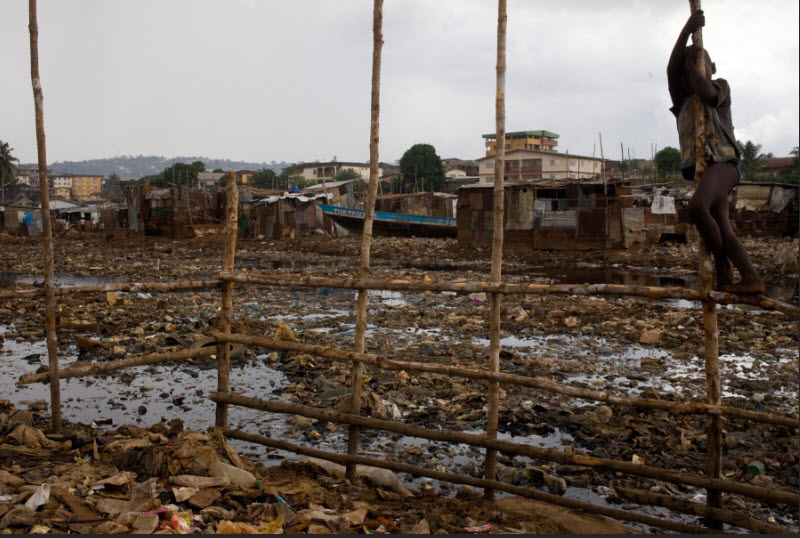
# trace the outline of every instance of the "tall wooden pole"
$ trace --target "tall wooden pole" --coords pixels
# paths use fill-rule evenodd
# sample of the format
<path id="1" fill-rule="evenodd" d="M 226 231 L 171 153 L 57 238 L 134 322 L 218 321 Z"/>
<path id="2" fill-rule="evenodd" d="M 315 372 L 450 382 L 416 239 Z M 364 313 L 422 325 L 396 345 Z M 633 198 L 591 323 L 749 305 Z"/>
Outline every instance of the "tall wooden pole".
<path id="1" fill-rule="evenodd" d="M 716 304 L 707 300 L 702 302 L 705 360 L 707 403 L 714 405 L 721 405 L 721 388 L 718 359 L 718 328 L 716 310 Z M 709 476 L 719 478 L 721 474 L 722 460 L 722 430 L 723 426 L 721 417 L 713 417 L 708 418 L 707 437 L 707 452 L 706 471 Z M 694 181 L 697 186 L 707 165 L 705 158 L 705 136 L 707 105 L 703 104 L 698 97 L 693 96 L 693 105 L 696 124 L 695 169 Z M 701 237 L 698 243 L 699 270 L 698 274 L 701 290 L 705 293 L 713 288 L 715 272 L 713 261 Z M 705 74 L 705 55 L 703 49 L 702 29 L 698 29 L 692 36 L 693 44 L 702 51 L 697 58 L 697 67 Z M 707 505 L 713 508 L 721 508 L 722 504 L 721 492 L 709 489 L 707 493 Z M 701 9 L 700 0 L 689 0 L 691 14 Z M 715 529 L 721 528 L 721 524 L 713 521 Z"/>
<path id="2" fill-rule="evenodd" d="M 374 0 L 373 23 L 373 51 L 370 137 L 370 175 L 365 206 L 365 217 L 363 226 L 360 259 L 360 277 L 368 280 L 370 273 L 370 254 L 372 231 L 379 172 L 379 155 L 378 151 L 379 137 L 380 87 L 381 52 L 383 43 L 382 30 L 382 16 L 383 0 Z M 354 350 L 359 353 L 364 353 L 367 323 L 368 290 L 363 289 L 358 294 L 356 328 Z M 351 373 L 351 414 L 359 414 L 361 405 L 362 363 L 354 363 Z M 359 431 L 357 426 L 349 426 L 348 455 L 358 456 Z M 353 482 L 356 477 L 356 464 L 348 464 L 346 471 L 346 478 Z"/>
<path id="3" fill-rule="evenodd" d="M 497 47 L 496 84 L 496 152 L 494 166 L 492 258 L 490 282 L 501 282 L 504 220 L 504 172 L 505 150 L 505 92 L 507 15 L 506 0 L 498 0 Z M 490 297 L 490 331 L 489 372 L 499 372 L 500 336 L 500 319 L 502 295 L 492 293 Z M 489 389 L 486 432 L 488 438 L 497 438 L 499 406 L 499 382 L 488 382 Z M 496 449 L 487 449 L 484 470 L 484 478 L 488 480 L 496 480 Z M 484 493 L 487 500 L 494 500 L 494 491 L 487 488 Z"/>
<path id="4" fill-rule="evenodd" d="M 236 175 L 232 170 L 226 173 L 226 205 L 225 228 L 225 243 L 224 256 L 221 273 L 231 273 L 234 269 L 235 255 L 238 225 L 238 189 Z M 218 392 L 228 392 L 229 388 L 230 362 L 230 343 L 220 342 L 218 346 L 217 362 L 218 370 Z M 222 282 L 221 287 L 221 325 L 220 330 L 225 334 L 231 334 L 232 312 L 233 282 Z M 228 404 L 217 402 L 215 422 L 217 427 L 227 427 L 228 419 Z"/>
<path id="5" fill-rule="evenodd" d="M 47 171 L 46 145 L 43 115 L 43 96 L 38 61 L 38 29 L 36 0 L 29 0 L 29 20 L 31 75 L 35 109 L 35 117 L 38 159 L 40 201 L 43 229 L 44 271 L 46 343 L 48 352 L 48 369 L 50 382 L 52 430 L 58 434 L 62 428 L 60 390 L 57 349 L 53 243 L 51 222 L 49 210 L 49 196 Z"/>

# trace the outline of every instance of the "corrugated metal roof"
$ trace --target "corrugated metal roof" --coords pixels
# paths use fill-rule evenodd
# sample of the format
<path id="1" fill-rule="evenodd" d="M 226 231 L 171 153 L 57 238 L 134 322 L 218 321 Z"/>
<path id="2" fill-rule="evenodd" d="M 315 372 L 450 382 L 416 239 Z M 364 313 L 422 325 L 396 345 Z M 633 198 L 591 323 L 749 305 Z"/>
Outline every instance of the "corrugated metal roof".
<path id="1" fill-rule="evenodd" d="M 351 179 L 353 180 L 348 180 L 336 182 L 325 182 L 325 188 L 334 188 L 356 181 L 363 181 L 363 179 Z M 315 191 L 320 190 L 320 192 L 323 188 L 322 182 L 314 185 L 306 187 L 302 190 L 307 191 Z"/>

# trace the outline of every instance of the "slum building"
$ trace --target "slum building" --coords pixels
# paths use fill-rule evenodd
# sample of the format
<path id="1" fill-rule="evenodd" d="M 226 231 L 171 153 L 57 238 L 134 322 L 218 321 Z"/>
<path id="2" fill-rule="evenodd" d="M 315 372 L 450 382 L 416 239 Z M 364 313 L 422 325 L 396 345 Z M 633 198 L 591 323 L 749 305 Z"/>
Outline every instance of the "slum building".
<path id="1" fill-rule="evenodd" d="M 455 218 L 457 201 L 457 195 L 438 192 L 420 192 L 416 193 L 387 195 L 377 197 L 376 201 L 375 210 L 382 212 L 442 218 Z"/>
<path id="2" fill-rule="evenodd" d="M 617 195 L 618 180 L 535 180 L 505 184 L 504 223 L 504 245 L 509 248 L 559 250 L 590 250 L 621 246 L 623 242 L 620 201 Z M 460 245 L 491 245 L 493 213 L 493 185 L 467 185 L 458 189 L 457 212 L 458 241 Z"/>
<path id="3" fill-rule="evenodd" d="M 175 239 L 195 236 L 195 228 L 199 226 L 221 226 L 225 206 L 223 193 L 211 193 L 183 186 L 158 189 L 147 184 L 128 186 L 126 195 L 127 207 L 127 225 L 130 231 L 144 235 L 160 235 Z"/>
<path id="4" fill-rule="evenodd" d="M 734 207 L 731 213 L 731 219 L 738 233 L 756 236 L 796 236 L 798 232 L 798 222 L 800 218 L 800 202 L 798 198 L 798 186 L 784 183 L 741 183 L 736 188 L 734 198 Z"/>

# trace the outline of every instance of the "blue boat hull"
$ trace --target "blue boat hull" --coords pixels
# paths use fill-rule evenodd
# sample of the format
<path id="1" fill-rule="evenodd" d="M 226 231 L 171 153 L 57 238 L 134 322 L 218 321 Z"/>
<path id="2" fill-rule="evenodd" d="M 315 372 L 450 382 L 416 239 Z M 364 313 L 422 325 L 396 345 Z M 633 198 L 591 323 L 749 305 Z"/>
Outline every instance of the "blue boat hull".
<path id="1" fill-rule="evenodd" d="M 457 237 L 456 219 L 441 218 L 383 212 L 376 211 L 373 220 L 373 231 L 389 235 L 409 235 L 429 237 Z M 339 224 L 352 231 L 360 234 L 365 216 L 365 210 L 347 208 L 318 203 L 323 212 Z"/>

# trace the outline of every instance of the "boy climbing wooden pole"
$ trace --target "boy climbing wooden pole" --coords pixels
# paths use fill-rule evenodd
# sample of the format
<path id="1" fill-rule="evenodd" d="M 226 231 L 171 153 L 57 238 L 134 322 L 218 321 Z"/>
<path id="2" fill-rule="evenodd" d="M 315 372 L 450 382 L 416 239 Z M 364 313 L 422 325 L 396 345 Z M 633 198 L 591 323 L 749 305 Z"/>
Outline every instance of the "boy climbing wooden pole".
<path id="1" fill-rule="evenodd" d="M 730 87 L 724 78 L 711 79 L 717 68 L 705 50 L 695 45 L 687 46 L 688 37 L 706 24 L 703 10 L 696 10 L 689 18 L 682 29 L 672 51 L 667 68 L 669 91 L 674 106 L 670 109 L 676 117 L 682 158 L 682 172 L 685 179 L 694 180 L 696 163 L 703 158 L 707 163 L 689 205 L 690 215 L 699 233 L 714 259 L 716 274 L 715 289 L 743 295 L 755 295 L 764 293 L 764 284 L 757 274 L 745 249 L 734 233 L 729 220 L 728 196 L 741 179 L 739 163 L 741 151 L 736 142 L 732 125 Z M 703 155 L 697 155 L 696 109 L 692 106 L 693 96 L 697 96 L 705 106 L 700 108 L 705 120 Z M 705 57 L 705 74 L 697 66 L 700 54 Z M 741 281 L 734 283 L 733 266 L 740 272 Z"/>

